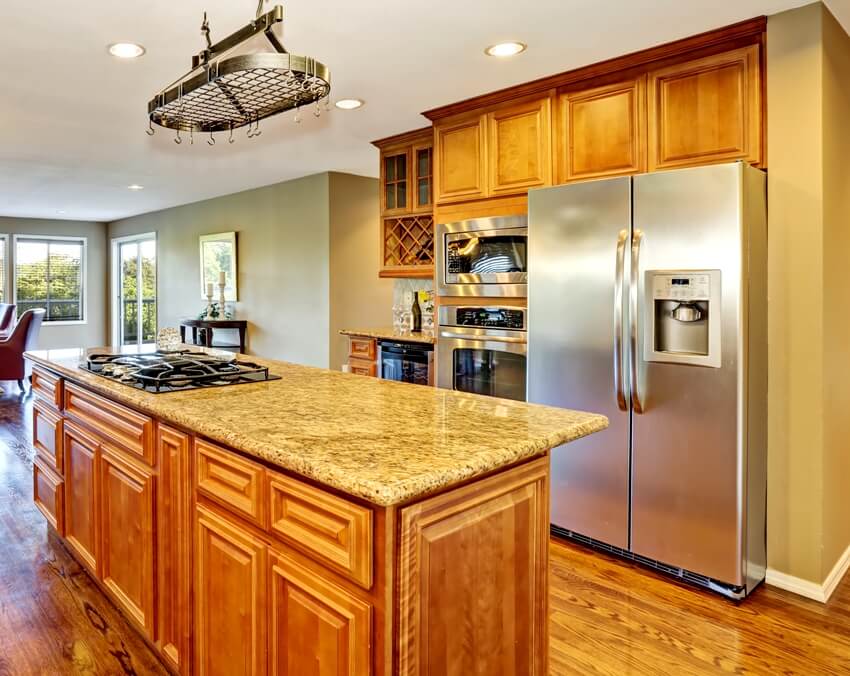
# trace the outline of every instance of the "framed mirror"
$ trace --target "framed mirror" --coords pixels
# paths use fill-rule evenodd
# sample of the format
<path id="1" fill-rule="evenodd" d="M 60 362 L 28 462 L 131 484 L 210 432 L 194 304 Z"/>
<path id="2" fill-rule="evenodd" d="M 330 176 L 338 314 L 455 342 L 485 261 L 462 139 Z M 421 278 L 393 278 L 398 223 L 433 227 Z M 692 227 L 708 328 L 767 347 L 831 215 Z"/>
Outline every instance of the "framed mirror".
<path id="1" fill-rule="evenodd" d="M 199 237 L 200 245 L 201 297 L 206 300 L 207 284 L 212 283 L 214 297 L 218 299 L 220 274 L 224 271 L 225 279 L 225 300 L 233 302 L 238 301 L 237 282 L 237 265 L 236 232 L 231 232 L 203 235 Z"/>

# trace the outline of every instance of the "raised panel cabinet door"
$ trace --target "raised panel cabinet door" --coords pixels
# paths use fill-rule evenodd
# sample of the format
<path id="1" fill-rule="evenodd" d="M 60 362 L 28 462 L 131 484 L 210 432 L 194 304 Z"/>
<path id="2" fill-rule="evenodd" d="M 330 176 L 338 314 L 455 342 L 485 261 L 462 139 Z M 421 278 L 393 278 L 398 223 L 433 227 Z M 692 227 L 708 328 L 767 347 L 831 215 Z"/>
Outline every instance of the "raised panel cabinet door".
<path id="1" fill-rule="evenodd" d="M 760 164 L 762 156 L 762 113 L 759 45 L 747 47 L 650 72 L 648 82 L 649 170 L 741 159 Z"/>
<path id="2" fill-rule="evenodd" d="M 487 124 L 489 131 L 488 155 L 489 177 L 489 196 L 524 193 L 530 188 L 551 184 L 552 164 L 550 121 L 551 102 L 547 99 L 521 104 L 489 113 Z"/>
<path id="3" fill-rule="evenodd" d="M 270 575 L 270 673 L 275 676 L 364 676 L 371 673 L 371 606 L 342 588 L 322 577 L 318 569 L 309 569 L 285 556 L 273 556 Z"/>
<path id="4" fill-rule="evenodd" d="M 471 118 L 435 126 L 435 174 L 434 178 L 436 202 L 455 202 L 487 197 L 486 182 L 486 116 L 476 114 Z"/>
<path id="5" fill-rule="evenodd" d="M 486 479 L 404 508 L 401 512 L 399 579 L 399 672 L 402 676 L 487 674 L 545 676 L 547 669 L 548 632 L 547 599 L 549 509 L 549 460 L 546 456 Z"/>
<path id="6" fill-rule="evenodd" d="M 189 469 L 190 455 L 190 436 L 161 424 L 157 431 L 158 475 L 156 516 L 157 546 L 157 642 L 163 658 L 177 671 L 187 674 L 190 635 L 191 535 L 191 477 Z"/>
<path id="7" fill-rule="evenodd" d="M 231 676 L 235 675 L 254 676 L 265 674 L 267 669 L 267 615 L 266 611 L 267 553 L 266 545 L 253 537 L 242 527 L 198 505 L 196 515 L 195 585 L 194 589 L 195 607 L 194 633 L 196 642 L 195 653 L 195 673 L 201 676 Z"/>
<path id="8" fill-rule="evenodd" d="M 104 444 L 101 448 L 100 465 L 101 505 L 102 580 L 117 602 L 150 638 L 154 635 L 154 560 L 155 555 L 154 528 L 154 478 L 150 469 L 128 459 L 124 452 Z"/>
<path id="9" fill-rule="evenodd" d="M 63 473 L 63 451 L 62 447 L 63 435 L 62 431 L 63 421 L 60 415 L 43 403 L 37 398 L 33 405 L 33 421 L 32 425 L 33 439 L 33 444 L 39 457 L 43 459 L 60 477 Z"/>
<path id="10" fill-rule="evenodd" d="M 99 451 L 97 441 L 66 420 L 63 427 L 64 437 L 63 441 L 65 485 L 65 534 L 66 542 L 82 561 L 95 575 L 99 575 L 99 549 L 97 458 Z"/>
<path id="11" fill-rule="evenodd" d="M 557 129 L 558 139 L 559 178 L 561 182 L 639 173 L 646 170 L 646 77 L 634 80 L 581 91 L 563 93 L 559 99 L 559 124 Z"/>
<path id="12" fill-rule="evenodd" d="M 64 481 L 49 468 L 39 455 L 33 462 L 33 499 L 36 506 L 42 513 L 48 522 L 57 532 L 60 536 L 64 534 Z"/>

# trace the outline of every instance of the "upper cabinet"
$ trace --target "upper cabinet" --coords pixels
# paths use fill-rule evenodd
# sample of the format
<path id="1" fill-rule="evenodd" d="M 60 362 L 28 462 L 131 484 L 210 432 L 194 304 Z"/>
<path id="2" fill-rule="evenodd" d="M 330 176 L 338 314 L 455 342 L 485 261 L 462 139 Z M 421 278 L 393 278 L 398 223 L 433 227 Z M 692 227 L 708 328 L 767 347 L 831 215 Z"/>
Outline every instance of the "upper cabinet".
<path id="1" fill-rule="evenodd" d="M 450 119 L 435 125 L 436 189 L 436 203 L 446 203 L 468 201 L 489 197 L 524 193 L 530 188 L 551 184 L 551 104 L 548 98 L 527 102 L 514 103 L 494 109 Z"/>
<path id="2" fill-rule="evenodd" d="M 525 104 L 515 105 L 489 113 L 487 117 L 488 141 L 487 163 L 489 170 L 489 195 L 515 194 L 532 188 L 551 184 L 552 165 L 551 156 L 550 127 L 551 101 L 547 98 Z"/>
<path id="3" fill-rule="evenodd" d="M 380 150 L 380 186 L 381 214 L 380 219 L 381 265 L 379 277 L 412 277 L 429 278 L 433 276 L 433 206 L 434 184 L 433 149 L 433 129 L 430 127 L 373 142 Z"/>
<path id="4" fill-rule="evenodd" d="M 565 182 L 638 173 L 646 170 L 646 117 L 645 112 L 646 76 L 606 86 L 562 93 L 558 99 L 559 116 L 556 125 L 558 178 L 559 182 Z"/>
<path id="5" fill-rule="evenodd" d="M 741 159 L 759 165 L 762 160 L 762 118 L 760 52 L 758 44 L 650 72 L 648 77 L 649 171 L 660 169 Z"/>

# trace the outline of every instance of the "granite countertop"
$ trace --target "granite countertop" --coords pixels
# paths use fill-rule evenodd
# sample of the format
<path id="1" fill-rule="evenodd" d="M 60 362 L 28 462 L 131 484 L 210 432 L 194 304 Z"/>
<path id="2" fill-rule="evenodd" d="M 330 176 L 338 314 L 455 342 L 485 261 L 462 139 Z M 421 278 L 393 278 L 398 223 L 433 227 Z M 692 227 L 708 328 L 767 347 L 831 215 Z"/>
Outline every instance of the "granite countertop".
<path id="1" fill-rule="evenodd" d="M 153 395 L 80 369 L 79 362 L 89 352 L 115 352 L 109 348 L 42 351 L 26 353 L 29 359 L 112 399 L 326 485 L 383 506 L 401 503 L 545 452 L 551 448 L 608 427 L 604 416 L 371 378 L 249 356 L 251 361 L 267 365 L 281 380 Z"/>
<path id="2" fill-rule="evenodd" d="M 399 331 L 393 328 L 379 327 L 381 328 L 361 329 L 342 329 L 339 333 L 343 335 L 354 336 L 361 336 L 378 339 L 383 339 L 432 344 L 436 342 L 435 334 L 432 332 L 411 332 Z"/>

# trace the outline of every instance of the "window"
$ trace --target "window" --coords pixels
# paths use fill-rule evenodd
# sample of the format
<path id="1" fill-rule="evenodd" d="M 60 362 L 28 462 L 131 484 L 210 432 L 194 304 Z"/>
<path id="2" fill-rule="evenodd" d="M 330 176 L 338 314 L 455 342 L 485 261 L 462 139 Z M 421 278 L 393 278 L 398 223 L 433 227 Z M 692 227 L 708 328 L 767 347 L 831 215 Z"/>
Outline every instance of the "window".
<path id="1" fill-rule="evenodd" d="M 15 236 L 15 295 L 19 317 L 28 309 L 42 308 L 46 310 L 45 322 L 84 322 L 84 291 L 83 287 L 86 240 L 79 238 L 62 238 Z"/>
<path id="2" fill-rule="evenodd" d="M 6 281 L 7 279 L 7 247 L 8 235 L 0 235 L 0 303 L 7 303 Z"/>

